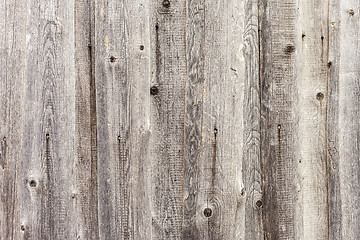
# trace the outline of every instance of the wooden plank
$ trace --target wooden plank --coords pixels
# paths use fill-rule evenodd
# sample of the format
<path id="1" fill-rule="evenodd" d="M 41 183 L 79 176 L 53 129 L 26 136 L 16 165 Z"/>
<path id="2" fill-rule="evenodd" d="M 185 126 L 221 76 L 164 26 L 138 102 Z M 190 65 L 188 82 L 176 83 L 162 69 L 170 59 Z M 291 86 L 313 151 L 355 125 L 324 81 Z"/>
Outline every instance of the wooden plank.
<path id="1" fill-rule="evenodd" d="M 24 76 L 26 35 L 25 32 L 25 25 L 27 14 L 25 1 L 11 1 L 7 2 L 2 1 L 0 4 L 0 13 L 2 17 L 0 21 L 0 65 L 1 69 L 0 74 L 0 168 L 0 239 L 20 239 L 23 228 L 20 223 L 19 194 L 20 196 L 19 183 L 22 176 L 19 176 L 20 160 L 21 139 L 22 107 L 22 96 Z"/>
<path id="2" fill-rule="evenodd" d="M 326 142 L 327 79 L 328 37 L 328 3 L 324 1 L 306 0 L 299 3 L 299 12 L 301 20 L 301 26 L 298 30 L 296 38 L 301 40 L 301 46 L 299 45 L 297 52 L 299 62 L 297 65 L 297 80 L 299 126 L 299 155 L 298 159 L 302 179 L 300 192 L 301 196 L 299 196 L 301 203 L 297 210 L 299 215 L 302 214 L 303 222 L 298 230 L 300 239 L 328 239 L 328 220 L 327 197 Z"/>
<path id="3" fill-rule="evenodd" d="M 95 37 L 96 41 L 95 66 L 95 77 L 97 109 L 97 125 L 98 133 L 97 137 L 98 147 L 98 173 L 99 215 L 99 229 L 100 239 L 113 239 L 117 237 L 124 239 L 128 239 L 130 235 L 129 230 L 129 174 L 128 170 L 129 166 L 129 141 L 127 141 L 130 129 L 129 98 L 129 93 L 130 85 L 127 72 L 127 67 L 125 9 L 124 2 L 110 1 L 96 2 L 95 9 L 95 24 L 96 28 Z"/>
<path id="4" fill-rule="evenodd" d="M 207 222 L 203 217 L 203 209 L 199 209 L 199 200 L 201 173 L 201 166 L 203 162 L 203 135 L 202 130 L 203 126 L 203 97 L 204 81 L 205 35 L 205 6 L 203 0 L 190 0 L 187 5 L 187 9 L 188 23 L 186 39 L 187 63 L 187 78 L 185 92 L 185 109 L 184 126 L 185 130 L 184 135 L 184 191 L 183 226 L 182 239 L 201 239 L 201 237 L 207 229 Z"/>
<path id="5" fill-rule="evenodd" d="M 148 174 L 150 168 L 148 147 L 149 135 L 149 104 L 150 92 L 149 87 L 150 69 L 149 16 L 149 2 L 137 1 L 120 1 L 110 0 L 96 3 L 95 27 L 96 51 L 95 73 L 96 81 L 97 110 L 98 176 L 99 210 L 99 233 L 101 239 L 144 239 L 151 237 L 151 215 L 148 191 L 146 186 L 150 184 Z"/>
<path id="6" fill-rule="evenodd" d="M 329 70 L 328 75 L 328 98 L 327 121 L 327 157 L 328 179 L 328 199 L 329 221 L 329 239 L 333 240 L 338 239 L 342 240 L 342 210 L 341 205 L 342 201 L 340 189 L 340 174 L 339 135 L 338 135 L 340 127 L 339 122 L 339 79 L 340 47 L 339 31 L 340 27 L 339 10 L 339 5 L 340 1 L 334 0 L 329 0 L 329 7 L 328 36 L 329 42 L 328 59 L 328 66 Z"/>
<path id="7" fill-rule="evenodd" d="M 244 230 L 240 227 L 245 225 L 243 216 L 245 211 L 244 185 L 241 172 L 242 168 L 242 156 L 246 150 L 242 152 L 238 147 L 243 145 L 243 132 L 241 126 L 243 122 L 243 114 L 247 114 L 243 103 L 245 86 L 240 81 L 248 76 L 250 70 L 243 67 L 241 61 L 246 58 L 243 54 L 243 49 L 239 48 L 239 42 L 244 45 L 246 34 L 244 28 L 240 29 L 234 26 L 241 24 L 248 26 L 245 19 L 244 2 L 234 1 L 194 1 L 188 8 L 191 24 L 189 25 L 187 47 L 188 80 L 186 90 L 186 116 L 185 147 L 186 151 L 185 180 L 185 200 L 191 193 L 188 188 L 193 181 L 195 187 L 190 188 L 193 192 L 196 202 L 190 205 L 195 205 L 193 221 L 197 224 L 193 226 L 194 232 L 189 226 L 186 233 L 187 239 L 235 239 L 244 237 Z M 195 162 L 197 171 L 188 172 Z M 250 51 L 254 50 L 252 46 L 243 47 Z M 190 238 L 192 232 L 197 235 Z M 197 138 L 198 143 L 193 139 Z"/>
<path id="8" fill-rule="evenodd" d="M 296 56 L 302 40 L 298 35 L 297 22 L 297 0 L 288 0 L 282 1 L 274 0 L 272 1 L 262 1 L 261 40 L 261 143 L 264 183 L 264 199 L 263 206 L 265 239 L 300 239 L 302 235 L 302 207 L 300 203 L 300 194 L 301 180 L 298 156 L 298 119 L 298 85 L 297 81 L 299 64 Z"/>
<path id="9" fill-rule="evenodd" d="M 99 234 L 98 227 L 98 212 L 97 189 L 97 155 L 96 148 L 97 144 L 96 133 L 96 104 L 95 93 L 94 58 L 94 6 L 93 1 L 88 0 L 75 1 L 75 67 L 76 81 L 75 86 L 76 96 L 75 110 L 76 108 L 75 143 L 76 154 L 74 162 L 74 172 L 76 180 L 75 188 L 72 197 L 74 200 L 74 206 L 76 210 L 76 235 L 78 239 L 98 239 Z"/>
<path id="10" fill-rule="evenodd" d="M 358 61 L 359 55 L 359 19 L 360 15 L 357 1 L 352 0 L 348 1 L 338 1 L 330 0 L 329 33 L 329 63 L 331 61 L 329 79 L 328 136 L 328 158 L 329 180 L 329 219 L 330 239 L 357 239 L 360 234 L 359 226 L 360 216 L 359 198 L 360 192 L 358 187 L 359 183 L 359 148 L 358 144 L 360 132 L 359 131 L 359 116 L 360 112 L 359 101 L 359 65 Z"/>
<path id="11" fill-rule="evenodd" d="M 261 135 L 260 128 L 260 78 L 259 74 L 260 70 L 259 27 L 259 18 L 258 14 L 261 12 L 259 8 L 259 1 L 250 0 L 245 2 L 244 50 L 245 70 L 243 95 L 244 94 L 243 102 L 244 106 L 244 122 L 242 127 L 243 135 L 243 147 L 244 151 L 243 158 L 243 169 L 245 189 L 242 194 L 246 194 L 245 219 L 245 234 L 244 239 L 264 239 L 262 215 L 263 195 L 263 181 L 261 161 L 260 146 Z"/>
<path id="12" fill-rule="evenodd" d="M 131 192 L 129 213 L 131 221 L 130 226 L 132 233 L 129 238 L 134 239 L 152 239 L 151 224 L 152 220 L 152 216 L 150 200 L 150 184 L 151 164 L 149 154 L 150 124 L 150 59 L 151 52 L 150 37 L 150 20 L 150 12 L 151 6 L 150 1 L 136 0 L 126 1 L 127 9 L 127 20 L 126 28 L 128 32 L 128 43 L 127 47 L 128 59 L 128 77 L 130 84 L 130 93 L 129 97 L 130 105 L 129 113 L 131 118 L 131 128 L 129 133 L 130 149 L 130 164 L 129 168 Z"/>
<path id="13" fill-rule="evenodd" d="M 150 27 L 152 31 L 151 40 L 152 45 L 151 66 L 152 75 L 151 80 L 150 119 L 150 127 L 151 133 L 150 140 L 151 186 L 152 238 L 155 239 L 180 239 L 182 235 L 183 176 L 184 166 L 184 150 L 183 146 L 184 132 L 184 120 L 186 68 L 186 43 L 185 39 L 186 35 L 186 1 L 182 0 L 166 0 L 162 1 L 153 1 L 151 7 L 152 14 Z"/>
<path id="14" fill-rule="evenodd" d="M 21 191 L 20 203 L 21 207 L 21 222 L 25 229 L 22 235 L 23 239 L 64 239 L 68 238 L 77 239 L 75 228 L 76 221 L 72 195 L 76 186 L 73 172 L 75 153 L 74 147 L 75 131 L 75 82 L 74 45 L 74 1 L 69 1 L 61 3 L 49 1 L 31 1 L 27 5 L 28 18 L 25 22 L 27 35 L 26 50 L 26 61 L 23 98 L 23 117 L 22 142 L 19 183 Z"/>

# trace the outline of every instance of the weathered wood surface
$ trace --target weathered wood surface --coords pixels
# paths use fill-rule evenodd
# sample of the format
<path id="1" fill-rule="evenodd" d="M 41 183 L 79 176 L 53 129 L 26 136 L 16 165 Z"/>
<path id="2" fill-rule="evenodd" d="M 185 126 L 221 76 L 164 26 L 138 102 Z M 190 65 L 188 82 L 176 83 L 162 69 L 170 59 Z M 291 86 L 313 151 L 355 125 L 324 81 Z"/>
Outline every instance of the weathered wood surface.
<path id="1" fill-rule="evenodd" d="M 360 74 L 358 69 L 360 12 L 357 1 L 275 0 L 165 0 L 103 1 L 83 0 L 62 2 L 39 0 L 7 0 L 0 3 L 0 109 L 0 239 L 291 239 L 358 239 L 360 226 L 359 156 Z"/>

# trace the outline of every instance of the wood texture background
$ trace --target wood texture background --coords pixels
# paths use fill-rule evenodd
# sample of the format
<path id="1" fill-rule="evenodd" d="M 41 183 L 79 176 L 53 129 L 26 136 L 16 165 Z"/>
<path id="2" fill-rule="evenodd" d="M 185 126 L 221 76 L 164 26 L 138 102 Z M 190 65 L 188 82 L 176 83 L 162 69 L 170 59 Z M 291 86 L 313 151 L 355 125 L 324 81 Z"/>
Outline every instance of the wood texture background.
<path id="1" fill-rule="evenodd" d="M 360 8 L 357 0 L 156 0 L 70 0 L 61 2 L 49 0 L 6 0 L 0 2 L 0 155 L 0 240 L 39 239 L 167 239 L 275 239 L 311 239 L 353 240 L 360 238 L 360 35 Z"/>

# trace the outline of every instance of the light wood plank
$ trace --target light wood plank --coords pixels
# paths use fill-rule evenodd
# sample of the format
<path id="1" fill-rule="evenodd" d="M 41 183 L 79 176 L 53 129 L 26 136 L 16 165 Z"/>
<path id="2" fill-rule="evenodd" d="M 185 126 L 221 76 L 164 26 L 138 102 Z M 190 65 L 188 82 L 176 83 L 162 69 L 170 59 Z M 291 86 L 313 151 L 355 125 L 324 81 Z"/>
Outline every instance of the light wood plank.
<path id="1" fill-rule="evenodd" d="M 245 234 L 244 239 L 263 239 L 264 234 L 263 229 L 262 213 L 263 197 L 263 181 L 260 150 L 261 137 L 260 132 L 260 78 L 259 74 L 260 70 L 259 37 L 259 17 L 260 10 L 258 1 L 250 0 L 245 2 L 245 13 L 244 44 L 244 57 L 245 63 L 244 90 L 243 88 L 244 96 L 243 100 L 244 108 L 244 122 L 241 127 L 244 135 L 243 140 L 244 144 L 243 165 L 243 169 L 245 188 L 242 194 L 246 194 L 245 221 Z"/>
<path id="2" fill-rule="evenodd" d="M 99 227 L 100 239 L 144 239 L 151 238 L 151 215 L 149 197 L 149 171 L 150 167 L 148 146 L 149 138 L 150 80 L 149 5 L 147 1 L 120 1 L 109 0 L 102 2 L 96 2 L 96 14 L 95 19 L 96 33 L 96 59 L 95 66 L 97 107 L 98 179 L 99 207 Z"/>
<path id="3" fill-rule="evenodd" d="M 246 71 L 241 62 L 245 57 L 244 52 L 246 47 L 244 42 L 247 23 L 245 19 L 244 2 L 226 1 L 204 1 L 205 10 L 204 23 L 204 75 L 202 95 L 202 119 L 201 132 L 202 136 L 201 153 L 199 161 L 199 168 L 198 213 L 199 239 L 236 239 L 244 236 L 244 231 L 237 226 L 245 225 L 243 216 L 245 207 L 244 183 L 242 173 L 242 156 L 246 150 L 242 152 L 239 148 L 244 143 L 242 127 L 243 117 L 247 113 L 243 104 L 244 94 L 244 85 L 242 81 L 247 75 Z M 235 28 L 232 21 L 242 24 L 243 28 Z"/>
<path id="4" fill-rule="evenodd" d="M 357 239 L 360 234 L 359 226 L 360 216 L 359 198 L 360 194 L 358 186 L 359 184 L 359 128 L 359 65 L 358 61 L 359 55 L 359 19 L 360 15 L 358 2 L 353 0 L 347 1 L 338 1 L 330 0 L 329 33 L 329 61 L 331 65 L 329 80 L 328 134 L 329 196 L 330 239 Z"/>
<path id="5" fill-rule="evenodd" d="M 26 39 L 25 24 L 27 16 L 26 7 L 26 1 L 2 1 L 0 4 L 0 13 L 2 17 L 0 21 L 0 124 L 0 239 L 20 239 L 24 229 L 21 225 L 20 220 L 20 210 L 19 201 L 20 191 L 19 186 L 21 177 L 20 172 L 20 154 L 22 134 L 21 135 L 22 111 L 22 96 L 24 76 Z"/>
<path id="6" fill-rule="evenodd" d="M 302 239 L 328 239 L 328 217 L 327 194 L 327 174 L 326 151 L 326 126 L 327 92 L 327 86 L 328 30 L 328 3 L 325 1 L 319 1 L 307 0 L 299 2 L 299 13 L 301 20 L 301 26 L 298 30 L 296 38 L 301 40 L 301 44 L 298 48 L 297 80 L 298 86 L 297 90 L 299 99 L 298 111 L 299 117 L 299 158 L 300 168 L 302 180 L 299 198 L 301 202 L 297 211 L 300 216 L 301 213 L 303 219 L 298 231 L 298 236 Z"/>
<path id="7" fill-rule="evenodd" d="M 150 137 L 150 64 L 150 56 L 152 52 L 150 42 L 150 34 L 153 30 L 150 29 L 150 17 L 151 1 L 139 0 L 126 1 L 127 9 L 127 23 L 126 28 L 129 34 L 127 51 L 128 55 L 128 78 L 130 82 L 130 93 L 129 97 L 130 105 L 129 112 L 131 119 L 131 127 L 129 135 L 129 140 L 131 144 L 129 149 L 130 153 L 130 164 L 129 169 L 131 193 L 130 198 L 130 207 L 129 211 L 131 222 L 130 226 L 132 229 L 131 239 L 152 239 L 151 225 L 152 221 L 152 216 L 150 198 L 150 182 L 151 168 L 149 143 Z"/>
<path id="8" fill-rule="evenodd" d="M 203 135 L 202 131 L 203 123 L 203 105 L 204 97 L 203 92 L 205 79 L 204 78 L 205 38 L 205 5 L 203 0 L 190 0 L 187 5 L 187 16 L 188 20 L 186 40 L 187 62 L 187 77 L 185 93 L 185 114 L 184 121 L 185 125 L 184 140 L 184 196 L 183 219 L 183 230 L 182 235 L 183 239 L 200 239 L 203 232 L 207 230 L 207 223 L 203 216 L 204 209 L 200 209 L 201 204 L 199 200 L 201 173 L 201 167 L 203 160 Z"/>
<path id="9" fill-rule="evenodd" d="M 24 85 L 23 121 L 21 159 L 21 168 L 19 182 L 21 189 L 21 221 L 25 228 L 23 239 L 64 239 L 69 238 L 76 239 L 74 208 L 72 194 L 75 188 L 74 165 L 75 152 L 74 148 L 75 130 L 75 87 L 74 40 L 74 2 L 32 1 L 27 6 L 28 17 L 25 23 L 27 27 L 26 62 Z"/>
<path id="10" fill-rule="evenodd" d="M 182 208 L 183 202 L 184 142 L 184 115 L 185 101 L 186 63 L 186 51 L 185 47 L 186 41 L 186 1 L 182 0 L 164 1 L 152 1 L 151 9 L 152 13 L 150 26 L 152 31 L 151 44 L 152 53 L 151 58 L 151 87 L 155 87 L 158 89 L 153 88 L 150 103 L 150 129 L 151 133 L 150 140 L 151 182 L 151 190 L 150 194 L 151 200 L 152 224 L 152 239 L 181 239 L 182 233 L 183 212 Z"/>

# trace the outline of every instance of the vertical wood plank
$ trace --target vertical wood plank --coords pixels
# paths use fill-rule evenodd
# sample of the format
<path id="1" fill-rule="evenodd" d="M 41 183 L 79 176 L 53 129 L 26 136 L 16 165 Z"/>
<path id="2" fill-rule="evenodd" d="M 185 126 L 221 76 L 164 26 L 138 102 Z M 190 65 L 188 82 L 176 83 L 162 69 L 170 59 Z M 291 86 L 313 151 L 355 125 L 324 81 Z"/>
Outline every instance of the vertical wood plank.
<path id="1" fill-rule="evenodd" d="M 184 126 L 185 130 L 184 135 L 184 196 L 183 219 L 183 230 L 182 235 L 183 239 L 200 239 L 203 234 L 202 232 L 207 229 L 207 225 L 203 217 L 203 210 L 199 206 L 199 195 L 201 190 L 200 186 L 202 161 L 204 161 L 203 156 L 203 134 L 202 130 L 203 124 L 203 103 L 204 99 L 203 92 L 205 79 L 204 78 L 205 38 L 205 5 L 203 0 L 190 0 L 187 4 L 187 17 L 188 21 L 186 38 L 187 64 L 187 78 L 185 92 L 185 109 Z"/>
<path id="2" fill-rule="evenodd" d="M 257 2 L 247 1 L 212 2 L 196 1 L 189 1 L 187 8 L 188 13 L 187 46 L 187 58 L 188 80 L 186 85 L 185 134 L 184 218 L 183 239 L 237 239 L 262 237 L 261 212 L 255 204 L 256 200 L 261 199 L 261 173 L 259 145 L 255 143 L 260 141 L 259 130 L 259 87 L 258 30 L 257 26 L 258 18 Z M 247 94 L 250 87 L 251 92 Z"/>
<path id="3" fill-rule="evenodd" d="M 76 210 L 76 235 L 78 239 L 98 239 L 99 235 L 98 226 L 98 211 L 97 188 L 97 155 L 96 148 L 97 144 L 96 135 L 96 109 L 95 88 L 94 83 L 95 79 L 94 74 L 94 50 L 95 46 L 94 37 L 95 30 L 94 23 L 94 2 L 90 0 L 75 1 L 75 67 L 76 81 L 75 85 L 76 97 L 75 109 L 76 107 L 75 143 L 76 157 L 73 165 L 76 181 L 76 185 L 71 197 L 74 199 L 74 207 Z"/>
<path id="4" fill-rule="evenodd" d="M 261 11 L 258 1 L 250 0 L 245 2 L 245 16 L 244 43 L 245 72 L 244 85 L 244 117 L 243 131 L 244 135 L 243 140 L 244 144 L 243 165 L 243 172 L 244 176 L 246 200 L 245 215 L 245 235 L 244 239 L 263 239 L 264 234 L 263 231 L 262 213 L 263 197 L 263 181 L 261 161 L 260 150 L 260 139 L 261 135 L 260 128 L 260 78 L 259 74 L 260 70 L 259 27 L 259 20 L 260 16 L 258 15 Z"/>
<path id="5" fill-rule="evenodd" d="M 301 20 L 301 29 L 298 29 L 296 38 L 301 40 L 301 49 L 299 45 L 297 53 L 300 64 L 297 64 L 297 77 L 299 100 L 298 110 L 299 118 L 299 156 L 298 160 L 302 179 L 300 194 L 301 204 L 298 211 L 302 211 L 303 219 L 302 229 L 300 229 L 303 233 L 298 236 L 304 239 L 328 239 L 328 217 L 327 194 L 327 174 L 326 151 L 326 133 L 327 83 L 328 33 L 328 4 L 325 0 L 321 2 L 312 0 L 300 1 L 299 8 L 299 13 Z"/>
<path id="6" fill-rule="evenodd" d="M 28 11 L 27 26 L 26 63 L 24 85 L 23 121 L 21 159 L 21 168 L 19 182 L 21 189 L 21 221 L 25 228 L 22 239 L 64 239 L 69 238 L 76 239 L 73 200 L 71 196 L 75 187 L 75 180 L 73 175 L 75 127 L 75 79 L 74 50 L 74 2 L 36 1 L 28 2 L 27 13 Z"/>
<path id="7" fill-rule="evenodd" d="M 151 69 L 152 73 L 151 81 L 150 118 L 150 126 L 151 134 L 150 141 L 151 177 L 152 229 L 152 239 L 181 239 L 182 233 L 183 178 L 184 164 L 184 149 L 183 151 L 184 131 L 185 86 L 186 76 L 186 51 L 185 47 L 186 41 L 186 1 L 182 0 L 158 0 L 152 2 L 151 9 L 152 13 L 151 17 L 152 43 Z"/>
<path id="8" fill-rule="evenodd" d="M 340 161 L 339 146 L 340 140 L 338 135 L 340 130 L 339 119 L 339 85 L 340 41 L 339 37 L 340 31 L 339 7 L 340 1 L 334 0 L 329 0 L 329 13 L 328 30 L 329 28 L 328 37 L 329 44 L 328 57 L 328 104 L 327 115 L 327 152 L 328 186 L 328 197 L 329 219 L 329 239 L 333 240 L 338 239 L 342 240 L 342 210 L 341 206 L 342 202 L 340 184 Z"/>
<path id="9" fill-rule="evenodd" d="M 299 40 L 297 26 L 298 12 L 298 2 L 294 0 L 287 0 L 283 1 L 274 0 L 270 1 L 262 1 L 261 40 L 261 134 L 261 145 L 263 165 L 264 185 L 264 230 L 266 239 L 301 239 L 303 226 L 301 220 L 302 212 L 298 192 L 301 186 L 301 179 L 299 171 L 298 152 L 298 85 L 297 81 L 298 73 L 297 56 L 299 45 Z"/>
<path id="10" fill-rule="evenodd" d="M 130 97 L 129 95 L 130 105 L 129 111 L 131 118 L 131 128 L 129 136 L 129 140 L 131 143 L 130 150 L 130 164 L 129 168 L 131 193 L 130 196 L 130 206 L 129 213 L 131 221 L 130 227 L 132 232 L 131 239 L 153 239 L 151 229 L 152 217 L 150 198 L 150 176 L 151 164 L 149 154 L 150 125 L 150 56 L 152 52 L 150 42 L 150 17 L 151 5 L 150 1 L 138 0 L 128 0 L 126 3 L 128 12 L 126 28 L 128 32 L 128 78 L 130 82 Z"/>
<path id="11" fill-rule="evenodd" d="M 149 138 L 149 103 L 150 93 L 149 86 L 150 72 L 149 13 L 149 1 L 120 1 L 109 0 L 96 2 L 95 28 L 96 50 L 95 74 L 96 78 L 97 114 L 98 174 L 99 210 L 99 231 L 101 239 L 142 239 L 151 238 L 151 215 L 149 197 L 149 171 L 150 167 L 148 146 Z"/>
<path id="12" fill-rule="evenodd" d="M 0 13 L 2 17 L 0 21 L 0 65 L 1 69 L 0 74 L 0 170 L 0 239 L 20 239 L 24 228 L 20 223 L 20 213 L 19 198 L 20 194 L 19 183 L 21 178 L 19 168 L 21 167 L 20 162 L 21 136 L 22 110 L 22 98 L 25 63 L 25 53 L 26 39 L 25 24 L 27 16 L 26 8 L 28 4 L 24 1 L 2 1 L 0 4 Z"/>
<path id="13" fill-rule="evenodd" d="M 129 99 L 129 93 L 130 85 L 128 77 L 127 63 L 126 26 L 126 19 L 124 2 L 108 0 L 109 1 L 96 1 L 95 10 L 95 25 L 96 29 L 95 34 L 96 43 L 95 64 L 95 74 L 97 118 L 97 125 L 98 133 L 97 137 L 98 149 L 98 183 L 99 205 L 99 229 L 100 239 L 113 239 L 117 237 L 124 239 L 129 239 L 130 235 L 129 230 L 129 217 L 128 213 L 129 205 L 129 176 L 128 172 L 129 160 L 129 147 L 130 143 L 128 139 L 130 128 Z"/>
<path id="14" fill-rule="evenodd" d="M 357 239 L 360 234 L 359 226 L 360 216 L 359 198 L 360 194 L 358 186 L 359 184 L 359 148 L 358 144 L 359 138 L 359 115 L 360 111 L 359 106 L 359 65 L 358 61 L 359 55 L 359 19 L 360 15 L 358 1 L 336 1 L 330 0 L 329 43 L 329 63 L 331 61 L 329 79 L 328 136 L 329 191 L 330 239 Z"/>
<path id="15" fill-rule="evenodd" d="M 247 113 L 242 101 L 245 97 L 243 79 L 247 77 L 247 68 L 243 66 L 241 61 L 249 61 L 246 57 L 246 51 L 254 46 L 246 46 L 246 29 L 248 25 L 244 8 L 245 2 L 231 1 L 204 1 L 205 10 L 204 23 L 204 75 L 202 95 L 202 124 L 201 128 L 202 140 L 199 176 L 198 211 L 199 216 L 198 225 L 200 226 L 199 239 L 233 239 L 243 237 L 244 233 L 238 226 L 245 225 L 243 217 L 245 204 L 243 177 L 241 173 L 242 167 L 242 157 L 246 150 L 241 151 L 238 146 L 243 146 L 243 132 L 241 126 L 244 122 L 243 117 Z M 243 26 L 243 28 L 235 27 L 233 21 Z"/>

